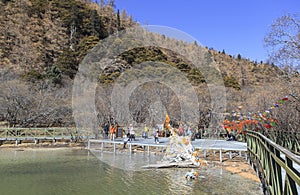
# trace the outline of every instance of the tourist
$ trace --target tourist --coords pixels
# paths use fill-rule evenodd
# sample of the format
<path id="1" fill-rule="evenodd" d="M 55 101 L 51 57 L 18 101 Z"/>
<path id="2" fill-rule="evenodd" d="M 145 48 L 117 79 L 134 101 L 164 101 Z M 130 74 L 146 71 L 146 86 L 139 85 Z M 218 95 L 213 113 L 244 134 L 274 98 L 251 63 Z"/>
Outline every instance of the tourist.
<path id="1" fill-rule="evenodd" d="M 201 139 L 201 134 L 200 129 L 198 129 L 195 134 L 195 139 Z"/>
<path id="2" fill-rule="evenodd" d="M 192 137 L 193 133 L 190 126 L 189 125 L 186 132 L 186 136 L 188 136 Z"/>
<path id="3" fill-rule="evenodd" d="M 190 140 L 193 141 L 194 139 L 193 133 L 190 126 L 189 125 L 186 131 L 186 136 L 190 137 Z"/>
<path id="4" fill-rule="evenodd" d="M 186 124 L 184 124 L 184 136 L 188 136 L 188 127 L 190 127 Z"/>
<path id="5" fill-rule="evenodd" d="M 132 124 L 130 124 L 129 127 L 130 141 L 134 140 L 135 142 L 135 132 Z"/>
<path id="6" fill-rule="evenodd" d="M 142 137 L 145 139 L 147 139 L 148 138 L 148 134 L 149 130 L 146 124 L 146 122 L 144 128 L 144 129 Z"/>
<path id="7" fill-rule="evenodd" d="M 130 134 L 130 126 L 132 125 L 129 125 L 127 129 L 127 134 Z"/>
<path id="8" fill-rule="evenodd" d="M 159 135 L 159 130 L 157 129 L 154 134 L 154 143 L 159 143 L 158 137 Z"/>
<path id="9" fill-rule="evenodd" d="M 227 140 L 228 141 L 236 141 L 236 132 L 235 134 L 236 130 L 231 130 L 229 137 Z"/>
<path id="10" fill-rule="evenodd" d="M 104 127 L 104 138 L 107 139 L 108 139 L 109 129 L 109 124 L 107 123 L 105 123 L 103 129 Z"/>
<path id="11" fill-rule="evenodd" d="M 182 124 L 180 122 L 178 130 L 178 134 L 179 136 L 183 136 L 184 134 L 184 129 Z"/>
<path id="12" fill-rule="evenodd" d="M 117 134 L 119 126 L 117 122 L 115 122 L 114 128 L 114 132 L 113 132 L 116 139 L 117 135 Z"/>
<path id="13" fill-rule="evenodd" d="M 123 142 L 124 142 L 123 149 L 126 149 L 126 145 L 129 140 L 130 142 L 130 134 L 129 133 L 127 134 L 124 133 L 124 137 Z"/>
<path id="14" fill-rule="evenodd" d="M 110 135 L 109 139 L 112 140 L 116 139 L 115 138 L 115 136 L 117 125 L 118 124 L 114 125 L 112 125 L 114 124 L 110 125 L 110 129 L 109 132 L 110 130 Z"/>

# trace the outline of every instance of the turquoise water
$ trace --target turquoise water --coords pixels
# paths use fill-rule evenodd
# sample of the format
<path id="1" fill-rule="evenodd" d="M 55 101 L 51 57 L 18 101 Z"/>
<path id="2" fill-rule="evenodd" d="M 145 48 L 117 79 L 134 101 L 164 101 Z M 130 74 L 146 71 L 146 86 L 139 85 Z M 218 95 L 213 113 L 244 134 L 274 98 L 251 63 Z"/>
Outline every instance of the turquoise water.
<path id="1" fill-rule="evenodd" d="M 44 150 L 46 149 L 33 149 L 21 151 L 7 150 L 0 150 L 0 176 L 1 180 L 0 185 L 1 194 L 39 194 L 43 195 L 52 194 L 76 194 L 125 195 L 172 194 L 258 194 L 262 194 L 259 183 L 245 179 L 237 175 L 222 171 L 218 168 L 202 168 L 200 171 L 200 176 L 198 180 L 188 181 L 184 178 L 185 173 L 190 169 L 171 169 L 149 170 L 137 169 L 140 171 L 129 171 L 125 169 L 118 169 L 118 162 L 112 166 L 111 162 L 125 160 L 127 166 L 134 166 L 139 167 L 153 162 L 160 158 L 160 156 L 149 156 L 142 154 L 135 154 L 129 157 L 128 154 L 119 154 L 115 155 L 110 153 L 93 155 L 84 150 L 66 149 Z"/>

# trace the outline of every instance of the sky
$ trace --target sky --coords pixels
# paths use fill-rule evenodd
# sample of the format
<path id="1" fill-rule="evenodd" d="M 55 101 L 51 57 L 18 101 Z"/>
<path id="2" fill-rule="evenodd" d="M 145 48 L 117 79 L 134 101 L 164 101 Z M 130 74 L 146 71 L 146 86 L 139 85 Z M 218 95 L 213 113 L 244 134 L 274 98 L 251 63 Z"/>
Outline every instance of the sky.
<path id="1" fill-rule="evenodd" d="M 170 27 L 186 33 L 193 37 L 202 45 L 220 51 L 224 51 L 228 54 L 236 56 L 239 54 L 244 58 L 248 58 L 252 61 L 265 61 L 269 58 L 267 50 L 264 46 L 263 40 L 265 36 L 270 29 L 270 25 L 278 18 L 285 14 L 297 14 L 300 18 L 300 0 L 188 0 L 184 1 L 180 0 L 116 0 L 116 9 L 122 10 L 125 9 L 128 14 L 133 16 L 134 20 L 143 25 L 156 25 Z"/>

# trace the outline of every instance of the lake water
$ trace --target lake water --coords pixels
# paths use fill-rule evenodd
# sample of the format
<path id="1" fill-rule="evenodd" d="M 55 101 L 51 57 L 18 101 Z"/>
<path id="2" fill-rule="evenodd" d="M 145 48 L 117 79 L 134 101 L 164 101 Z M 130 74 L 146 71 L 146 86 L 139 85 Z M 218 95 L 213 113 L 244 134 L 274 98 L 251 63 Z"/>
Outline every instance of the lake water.
<path id="1" fill-rule="evenodd" d="M 131 155 L 125 154 L 99 153 L 89 154 L 86 150 L 70 149 L 33 149 L 21 151 L 2 149 L 0 152 L 0 194 L 28 194 L 32 195 L 63 194 L 110 195 L 131 195 L 140 194 L 144 195 L 177 194 L 204 194 L 251 194 L 256 195 L 262 193 L 259 183 L 243 178 L 238 175 L 227 172 L 218 168 L 201 168 L 199 180 L 187 181 L 184 177 L 185 173 L 191 169 L 170 169 L 148 170 L 140 169 L 141 165 L 151 164 L 162 157 L 153 155 L 149 158 L 147 154 L 139 153 Z M 131 168 L 117 168 L 123 165 L 126 160 L 125 165 Z M 138 171 L 132 171 L 132 167 L 136 167 Z M 112 162 L 121 162 L 120 164 Z"/>

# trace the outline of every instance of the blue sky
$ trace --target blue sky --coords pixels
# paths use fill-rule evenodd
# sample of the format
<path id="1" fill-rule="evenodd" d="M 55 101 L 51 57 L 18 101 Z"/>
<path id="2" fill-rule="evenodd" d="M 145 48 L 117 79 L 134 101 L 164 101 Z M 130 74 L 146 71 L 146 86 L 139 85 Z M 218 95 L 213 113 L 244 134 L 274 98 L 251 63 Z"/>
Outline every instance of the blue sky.
<path id="1" fill-rule="evenodd" d="M 240 54 L 245 58 L 251 58 L 249 60 L 266 61 L 268 57 L 267 51 L 263 46 L 263 41 L 264 37 L 268 31 L 270 26 L 275 19 L 285 14 L 300 14 L 300 0 L 189 0 L 185 1 L 175 0 L 116 0 L 116 9 L 125 9 L 128 14 L 132 15 L 134 19 L 143 25 L 159 25 L 171 27 L 187 33 L 196 39 L 204 46 L 211 47 L 219 51 L 225 50 L 227 54 L 235 55 Z"/>

